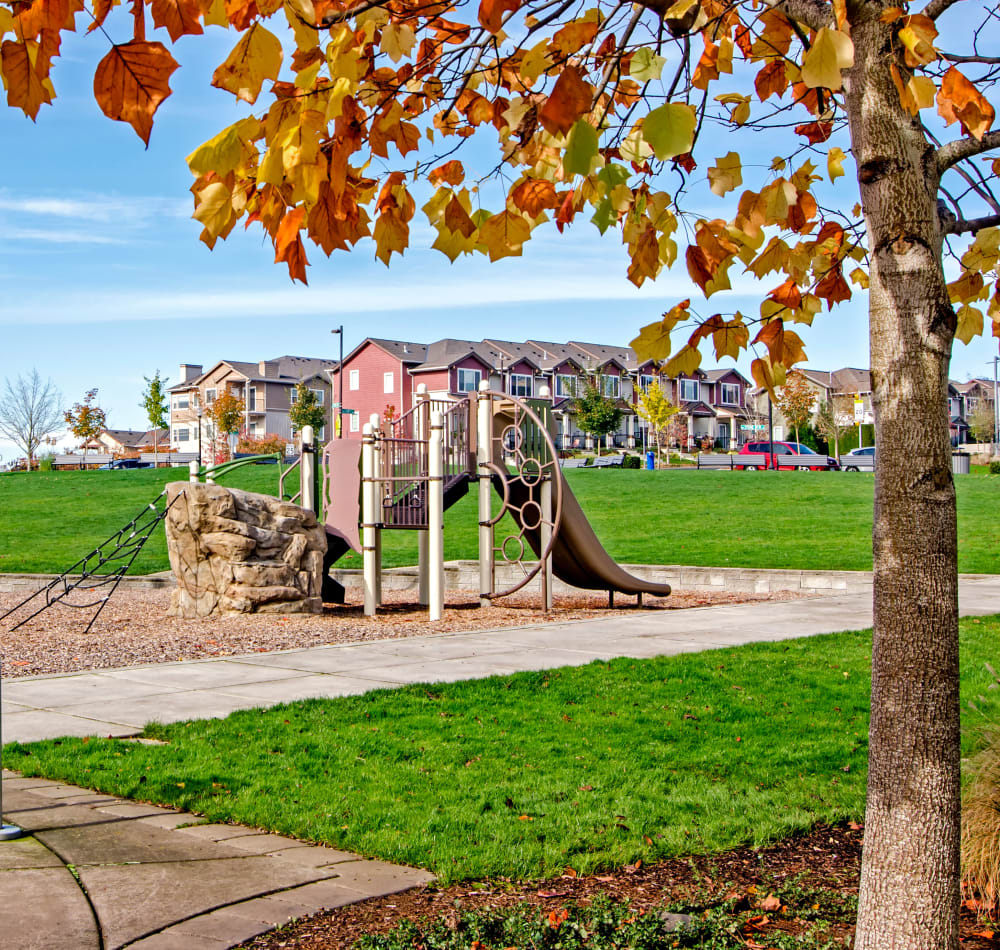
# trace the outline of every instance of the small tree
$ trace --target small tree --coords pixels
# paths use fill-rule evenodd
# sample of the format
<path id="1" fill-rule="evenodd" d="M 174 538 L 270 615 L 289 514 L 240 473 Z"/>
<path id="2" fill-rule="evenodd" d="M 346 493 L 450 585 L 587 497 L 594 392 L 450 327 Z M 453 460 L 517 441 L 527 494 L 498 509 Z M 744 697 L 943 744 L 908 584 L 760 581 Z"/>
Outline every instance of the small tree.
<path id="1" fill-rule="evenodd" d="M 812 415 L 816 398 L 814 390 L 809 384 L 805 376 L 801 372 L 793 370 L 787 374 L 786 380 L 777 399 L 777 404 L 787 423 L 791 425 L 795 433 L 795 442 L 799 443 L 799 429 L 807 424 Z"/>
<path id="2" fill-rule="evenodd" d="M 20 375 L 13 381 L 5 380 L 4 392 L 0 400 L 0 433 L 7 437 L 26 455 L 29 473 L 38 446 L 60 427 L 63 419 L 60 404 L 63 398 L 50 379 L 43 383 L 36 369 L 27 376 Z"/>
<path id="3" fill-rule="evenodd" d="M 666 432 L 672 418 L 679 412 L 679 408 L 671 403 L 657 381 L 654 380 L 645 392 L 640 394 L 637 410 L 638 415 L 649 423 L 654 444 L 656 445 L 656 465 L 659 466 L 659 462 L 661 439 Z"/>
<path id="4" fill-rule="evenodd" d="M 220 394 L 207 410 L 207 414 L 213 424 L 220 451 L 216 453 L 217 459 L 220 453 L 224 456 L 227 437 L 230 433 L 238 432 L 245 415 L 245 402 L 227 391 Z"/>
<path id="5" fill-rule="evenodd" d="M 598 455 L 600 455 L 600 440 L 617 428 L 620 422 L 622 413 L 615 400 L 603 394 L 602 389 L 603 377 L 599 376 L 587 380 L 583 395 L 575 400 L 574 409 L 579 427 L 596 438 Z"/>
<path id="6" fill-rule="evenodd" d="M 312 426 L 317 436 L 321 428 L 325 425 L 327 418 L 326 409 L 319 401 L 315 392 L 307 386 L 306 381 L 300 381 L 294 389 L 295 397 L 289 411 L 289 416 L 294 434 L 298 433 L 306 426 Z"/>
<path id="7" fill-rule="evenodd" d="M 995 420 L 994 404 L 990 401 L 980 399 L 976 408 L 968 416 L 969 431 L 977 443 L 994 442 L 995 438 L 994 432 Z"/>
<path id="8" fill-rule="evenodd" d="M 78 438 L 82 439 L 83 457 L 81 468 L 85 468 L 89 441 L 97 436 L 107 425 L 106 414 L 104 410 L 96 404 L 98 389 L 94 388 L 86 392 L 83 401 L 74 405 L 72 409 L 65 411 L 64 420 L 71 433 Z"/>
<path id="9" fill-rule="evenodd" d="M 816 415 L 815 423 L 817 431 L 825 438 L 834 445 L 834 456 L 839 459 L 839 442 L 843 433 L 851 428 L 853 417 L 853 398 L 841 394 L 832 396 L 831 400 L 820 403 Z"/>
<path id="10" fill-rule="evenodd" d="M 154 467 L 158 466 L 158 435 L 160 430 L 165 427 L 167 423 L 166 385 L 167 379 L 161 379 L 158 368 L 153 378 L 143 377 L 147 385 L 143 393 L 140 407 L 145 410 L 149 424 L 154 432 Z"/>

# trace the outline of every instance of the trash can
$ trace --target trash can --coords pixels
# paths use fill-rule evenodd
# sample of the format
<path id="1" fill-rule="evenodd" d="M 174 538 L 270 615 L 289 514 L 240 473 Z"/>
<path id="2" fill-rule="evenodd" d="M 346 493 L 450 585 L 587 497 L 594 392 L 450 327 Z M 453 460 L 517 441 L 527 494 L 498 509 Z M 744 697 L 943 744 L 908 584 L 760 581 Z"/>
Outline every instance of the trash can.
<path id="1" fill-rule="evenodd" d="M 970 474 L 970 463 L 971 457 L 968 453 L 960 452 L 954 452 L 952 455 L 952 470 L 953 474 Z"/>
<path id="2" fill-rule="evenodd" d="M 653 451 L 647 451 L 645 457 L 646 466 L 645 466 L 647 470 L 653 470 L 655 466 L 655 457 Z"/>

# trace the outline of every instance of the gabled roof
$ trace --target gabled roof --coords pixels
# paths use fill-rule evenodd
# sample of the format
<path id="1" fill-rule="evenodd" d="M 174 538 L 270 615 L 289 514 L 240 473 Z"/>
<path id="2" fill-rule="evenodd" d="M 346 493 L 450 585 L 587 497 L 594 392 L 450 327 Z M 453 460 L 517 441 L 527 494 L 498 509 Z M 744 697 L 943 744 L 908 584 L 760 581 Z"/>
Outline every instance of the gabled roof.
<path id="1" fill-rule="evenodd" d="M 730 375 L 735 375 L 743 382 L 749 384 L 750 381 L 734 368 L 734 367 L 726 368 L 712 369 L 703 371 L 706 382 L 713 383 L 717 382 Z"/>
<path id="2" fill-rule="evenodd" d="M 993 390 L 993 380 L 982 378 L 973 378 L 964 382 L 949 380 L 949 384 L 955 388 L 958 392 L 965 394 L 979 387 L 985 388 L 991 395 Z"/>
<path id="3" fill-rule="evenodd" d="M 613 361 L 626 370 L 635 369 L 638 365 L 638 360 L 634 350 L 626 346 L 589 343 L 577 341 L 571 341 L 571 345 L 590 355 L 601 365 Z"/>
<path id="4" fill-rule="evenodd" d="M 411 372 L 417 373 L 447 369 L 468 356 L 474 356 L 490 370 L 499 369 L 502 354 L 500 350 L 486 342 L 482 342 L 445 338 L 430 344 L 427 348 L 426 357 L 423 363 L 412 368 Z"/>
<path id="5" fill-rule="evenodd" d="M 716 417 L 715 411 L 702 400 L 683 402 L 680 407 L 681 411 L 689 415 L 697 417 Z"/>
<path id="6" fill-rule="evenodd" d="M 835 385 L 835 391 L 842 393 L 870 393 L 872 389 L 870 371 L 866 369 L 847 367 L 833 371 L 832 375 Z"/>
<path id="7" fill-rule="evenodd" d="M 507 341 L 488 338 L 482 342 L 498 350 L 508 358 L 504 362 L 509 365 L 525 360 L 538 370 L 543 371 L 552 369 L 558 361 L 550 354 L 531 342 L 518 343 L 513 341 Z"/>

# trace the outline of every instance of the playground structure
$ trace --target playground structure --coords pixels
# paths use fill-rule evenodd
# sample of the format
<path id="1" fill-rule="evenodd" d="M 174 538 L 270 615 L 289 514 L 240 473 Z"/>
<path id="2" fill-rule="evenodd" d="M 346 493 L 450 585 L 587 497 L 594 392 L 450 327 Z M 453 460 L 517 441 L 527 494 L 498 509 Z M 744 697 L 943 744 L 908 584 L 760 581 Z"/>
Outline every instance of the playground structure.
<path id="1" fill-rule="evenodd" d="M 550 410 L 544 399 L 536 403 L 491 390 L 483 383 L 479 391 L 457 400 L 432 399 L 420 385 L 413 409 L 399 417 L 381 421 L 376 414 L 363 426 L 361 442 L 340 439 L 328 443 L 322 453 L 320 498 L 328 543 L 325 571 L 350 548 L 361 553 L 365 615 L 374 615 L 381 600 L 382 575 L 381 552 L 383 530 L 418 530 L 418 602 L 428 606 L 430 620 L 441 618 L 444 592 L 443 514 L 476 483 L 478 491 L 479 537 L 479 592 L 481 605 L 514 593 L 539 577 L 544 608 L 551 609 L 553 576 L 577 588 L 608 591 L 611 606 L 615 594 L 667 596 L 671 586 L 628 575 L 604 550 L 562 475 L 552 433 Z M 497 563 L 512 565 L 520 576 L 512 585 L 497 590 Z M 303 448 L 300 504 L 306 505 L 310 493 L 309 452 Z M 494 490 L 501 500 L 498 513 L 493 511 Z M 505 527 L 505 516 L 510 516 L 514 530 Z"/>

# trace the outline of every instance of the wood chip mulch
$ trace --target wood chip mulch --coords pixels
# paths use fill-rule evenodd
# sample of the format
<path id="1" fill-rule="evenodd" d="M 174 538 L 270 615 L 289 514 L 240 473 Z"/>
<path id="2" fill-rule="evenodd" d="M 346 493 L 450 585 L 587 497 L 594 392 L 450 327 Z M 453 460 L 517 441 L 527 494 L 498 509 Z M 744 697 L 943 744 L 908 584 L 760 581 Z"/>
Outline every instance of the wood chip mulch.
<path id="1" fill-rule="evenodd" d="M 347 643 L 478 630 L 608 616 L 607 594 L 582 592 L 554 597 L 553 613 L 541 611 L 537 594 L 514 595 L 480 610 L 477 593 L 456 591 L 446 592 L 446 608 L 440 622 L 428 622 L 426 608 L 416 606 L 413 592 L 384 591 L 386 603 L 375 618 L 364 617 L 361 604 L 327 605 L 322 615 L 287 615 L 254 614 L 202 620 L 183 620 L 167 616 L 169 590 L 119 590 L 109 599 L 89 633 L 84 630 L 95 608 L 79 609 L 55 605 L 14 631 L 12 625 L 27 615 L 19 611 L 0 623 L 0 649 L 5 677 L 63 673 Z M 760 594 L 745 592 L 674 591 L 668 598 L 646 598 L 643 612 L 793 598 L 792 593 Z M 0 614 L 16 604 L 25 594 L 0 594 Z M 635 611 L 633 598 L 620 598 L 617 610 Z M 79 601 L 92 604 L 97 594 L 81 591 Z M 356 598 L 359 592 L 349 591 L 348 598 Z"/>
<path id="2" fill-rule="evenodd" d="M 856 899 L 864 829 L 855 823 L 833 827 L 818 826 L 808 834 L 792 837 L 761 849 L 745 847 L 718 854 L 666 861 L 651 865 L 629 866 L 588 876 L 566 876 L 540 882 L 494 881 L 468 882 L 443 888 L 425 887 L 324 912 L 301 920 L 240 945 L 247 950 L 347 950 L 364 934 L 384 934 L 394 929 L 403 919 L 442 918 L 454 922 L 457 912 L 506 909 L 524 903 L 537 907 L 541 914 L 558 911 L 569 904 L 586 904 L 599 893 L 630 904 L 638 912 L 674 902 L 690 902 L 688 912 L 694 914 L 726 899 L 734 900 L 736 911 L 767 905 L 768 894 L 786 882 Z M 745 947 L 769 947 L 768 934 L 797 935 L 803 922 L 772 913 L 756 917 L 752 937 L 747 935 Z M 962 947 L 976 950 L 1000 947 L 1000 939 L 964 905 L 961 919 Z M 834 923 L 828 935 L 848 948 L 853 945 L 853 924 Z"/>

